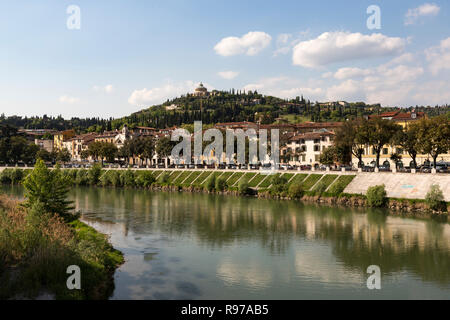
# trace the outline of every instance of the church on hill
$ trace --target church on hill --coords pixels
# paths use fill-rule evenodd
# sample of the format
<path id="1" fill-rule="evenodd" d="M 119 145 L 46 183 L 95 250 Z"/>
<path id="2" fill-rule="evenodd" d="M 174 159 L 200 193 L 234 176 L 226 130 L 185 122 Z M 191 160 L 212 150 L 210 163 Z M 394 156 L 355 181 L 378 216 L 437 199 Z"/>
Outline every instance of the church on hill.
<path id="1" fill-rule="evenodd" d="M 200 83 L 198 87 L 196 88 L 194 92 L 194 96 L 208 96 L 209 94 L 209 93 L 206 87 L 204 87 L 203 83 Z"/>

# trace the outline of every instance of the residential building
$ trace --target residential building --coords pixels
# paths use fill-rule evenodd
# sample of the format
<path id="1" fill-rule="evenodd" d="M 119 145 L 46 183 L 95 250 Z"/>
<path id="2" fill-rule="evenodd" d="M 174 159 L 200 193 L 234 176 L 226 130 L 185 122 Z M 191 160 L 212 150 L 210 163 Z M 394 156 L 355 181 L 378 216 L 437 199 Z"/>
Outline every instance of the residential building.
<path id="1" fill-rule="evenodd" d="M 285 158 L 289 164 L 294 165 L 309 165 L 316 167 L 320 165 L 320 153 L 327 148 L 333 145 L 334 132 L 325 129 L 321 129 L 316 131 L 298 134 L 290 138 L 285 146 L 281 148 L 281 155 L 280 159 Z"/>
<path id="2" fill-rule="evenodd" d="M 34 141 L 35 145 L 37 145 L 42 149 L 46 150 L 48 152 L 52 152 L 53 150 L 53 145 L 54 141 L 49 139 L 35 139 Z"/>
<path id="3" fill-rule="evenodd" d="M 64 131 L 59 132 L 55 134 L 54 135 L 54 146 L 53 144 L 54 149 L 58 151 L 63 149 L 64 147 L 64 142 L 67 141 L 75 136 L 75 131 L 73 130 L 66 130 Z"/>

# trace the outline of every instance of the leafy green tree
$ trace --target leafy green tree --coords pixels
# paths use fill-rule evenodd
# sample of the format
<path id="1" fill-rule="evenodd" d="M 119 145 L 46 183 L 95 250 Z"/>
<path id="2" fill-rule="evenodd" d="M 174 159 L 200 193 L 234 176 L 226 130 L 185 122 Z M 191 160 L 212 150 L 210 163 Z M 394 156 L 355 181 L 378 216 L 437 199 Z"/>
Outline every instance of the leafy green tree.
<path id="1" fill-rule="evenodd" d="M 340 159 L 338 158 L 339 162 L 346 163 L 351 163 L 351 157 L 348 155 L 353 154 L 358 160 L 358 167 L 362 167 L 362 157 L 364 153 L 365 141 L 363 141 L 362 136 L 358 133 L 361 129 L 361 121 L 345 121 L 342 125 L 336 132 L 334 140 L 334 144 L 339 151 L 338 155 Z"/>
<path id="2" fill-rule="evenodd" d="M 440 154 L 447 153 L 450 149 L 450 123 L 445 116 L 433 117 L 435 118 L 426 119 L 426 118 L 419 121 L 418 126 L 417 140 L 418 146 L 423 153 L 428 154 L 432 157 L 434 167 L 436 167 L 437 159 Z"/>
<path id="3" fill-rule="evenodd" d="M 33 170 L 25 179 L 23 183 L 25 190 L 25 196 L 26 200 L 24 204 L 25 207 L 30 208 L 36 204 L 42 205 L 45 213 L 50 213 L 59 215 L 68 221 L 72 220 L 77 217 L 69 211 L 73 210 L 72 202 L 67 200 L 67 195 L 70 189 L 70 181 L 67 176 L 63 175 L 58 165 L 52 170 L 48 169 L 42 160 L 38 160 Z"/>
<path id="4" fill-rule="evenodd" d="M 414 169 L 417 167 L 417 161 L 416 159 L 419 152 L 418 137 L 418 128 L 419 128 L 416 124 L 412 124 L 407 126 L 407 128 L 403 130 L 399 130 L 393 139 L 394 144 L 399 146 L 408 153 L 408 154 L 412 159 Z"/>
<path id="5" fill-rule="evenodd" d="M 392 121 L 380 118 L 379 117 L 368 120 L 364 120 L 361 125 L 358 131 L 358 140 L 372 147 L 375 152 L 376 156 L 376 167 L 379 168 L 380 162 L 380 157 L 383 147 L 393 141 L 393 137 L 403 128 L 401 126 Z"/>
<path id="6" fill-rule="evenodd" d="M 319 158 L 319 162 L 324 165 L 329 166 L 333 165 L 337 159 L 337 150 L 335 146 L 331 146 L 323 150 Z"/>
<path id="7" fill-rule="evenodd" d="M 172 142 L 170 138 L 171 137 L 161 137 L 156 144 L 156 154 L 157 152 L 159 158 L 166 158 L 170 156 L 173 148 L 175 146 L 175 142 Z"/>
<path id="8" fill-rule="evenodd" d="M 66 163 L 64 162 L 69 162 L 71 159 L 71 155 L 69 151 L 65 148 L 63 149 L 58 151 L 56 154 L 55 160 L 61 162 Z"/>

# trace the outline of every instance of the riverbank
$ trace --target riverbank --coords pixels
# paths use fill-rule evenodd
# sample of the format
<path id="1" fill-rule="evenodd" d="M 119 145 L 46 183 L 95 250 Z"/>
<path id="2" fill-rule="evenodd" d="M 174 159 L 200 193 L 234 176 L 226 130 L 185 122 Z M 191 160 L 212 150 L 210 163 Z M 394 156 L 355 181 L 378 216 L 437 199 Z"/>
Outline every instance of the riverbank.
<path id="1" fill-rule="evenodd" d="M 255 172 L 216 170 L 123 170 L 103 169 L 99 166 L 95 166 L 88 170 L 82 169 L 66 169 L 61 171 L 70 180 L 73 185 L 84 186 L 122 187 L 129 188 L 142 188 L 156 191 L 199 192 L 214 193 L 265 198 L 295 200 L 304 202 L 349 207 L 370 207 L 365 194 L 347 192 L 347 190 L 356 191 L 361 176 L 350 173 L 320 173 L 310 172 L 306 173 L 288 172 L 282 172 L 272 175 Z M 424 199 L 399 198 L 385 197 L 383 206 L 398 214 L 406 213 L 419 216 L 444 216 L 448 214 L 449 208 L 448 202 L 439 210 L 432 210 Z M 0 175 L 0 182 L 8 184 L 20 184 L 29 170 L 15 169 L 4 170 Z M 368 189 L 368 183 L 363 187 Z"/>
<path id="2" fill-rule="evenodd" d="M 19 202 L 4 195 L 0 195 L 0 284 L 0 299 L 33 299 L 41 297 L 48 299 L 108 299 L 114 291 L 114 272 L 124 261 L 122 253 L 111 246 L 107 237 L 79 220 L 68 223 L 64 222 L 60 217 L 39 212 L 35 209 L 27 210 L 22 207 Z M 79 266 L 81 271 L 81 290 L 69 290 L 66 283 L 69 276 L 66 269 L 72 265 Z"/>

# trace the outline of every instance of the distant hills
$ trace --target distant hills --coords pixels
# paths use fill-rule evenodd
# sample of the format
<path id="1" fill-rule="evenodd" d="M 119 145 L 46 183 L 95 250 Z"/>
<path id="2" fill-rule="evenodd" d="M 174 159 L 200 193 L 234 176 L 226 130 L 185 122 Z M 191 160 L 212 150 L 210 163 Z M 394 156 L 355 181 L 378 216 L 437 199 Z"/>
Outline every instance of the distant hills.
<path id="1" fill-rule="evenodd" d="M 187 94 L 177 98 L 169 100 L 162 104 L 149 107 L 125 117 L 116 119 L 110 118 L 73 118 L 67 121 L 61 117 L 21 117 L 15 116 L 7 117 L 0 115 L 0 125 L 8 125 L 30 129 L 50 129 L 61 130 L 73 128 L 79 132 L 94 131 L 101 132 L 105 130 L 119 129 L 125 123 L 131 127 L 136 126 L 143 126 L 161 128 L 190 124 L 199 119 L 205 124 L 212 124 L 222 122 L 233 122 L 244 121 L 259 122 L 263 124 L 270 124 L 278 122 L 295 123 L 306 121 L 320 122 L 339 121 L 390 111 L 398 110 L 400 108 L 383 108 L 380 104 L 370 105 L 360 102 L 354 102 L 348 103 L 343 101 L 322 103 L 310 101 L 301 96 L 289 100 L 276 97 L 263 95 L 255 91 L 242 91 L 232 89 L 228 91 L 214 91 L 206 96 L 197 96 L 193 94 Z M 418 106 L 406 108 L 406 111 L 414 109 L 426 113 L 429 117 L 441 114 L 450 114 L 450 106 Z"/>

